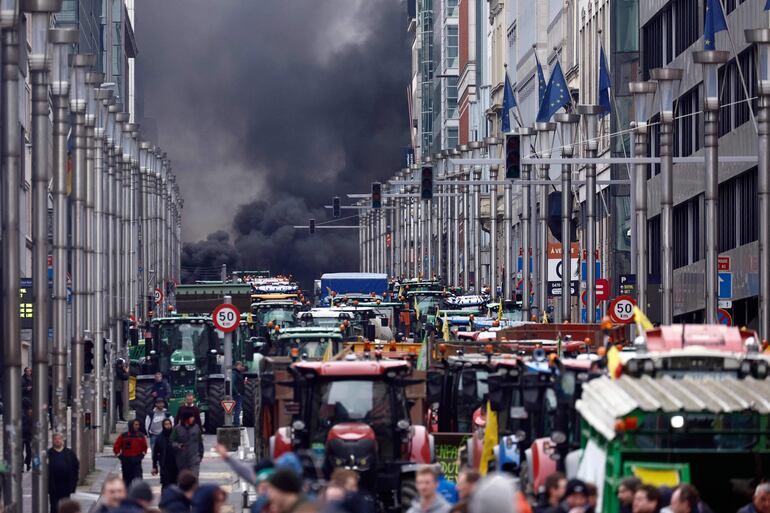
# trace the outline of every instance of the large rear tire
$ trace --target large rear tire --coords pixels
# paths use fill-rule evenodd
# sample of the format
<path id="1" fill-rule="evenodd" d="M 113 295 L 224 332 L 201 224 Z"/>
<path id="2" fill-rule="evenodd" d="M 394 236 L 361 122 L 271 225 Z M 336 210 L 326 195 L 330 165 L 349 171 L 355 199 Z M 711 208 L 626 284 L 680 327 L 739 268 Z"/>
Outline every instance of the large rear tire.
<path id="1" fill-rule="evenodd" d="M 250 427 L 254 426 L 256 417 L 255 416 L 257 397 L 260 389 L 258 376 L 250 376 L 245 380 L 244 389 L 244 393 L 242 399 L 242 426 L 246 427 Z"/>
<path id="2" fill-rule="evenodd" d="M 152 381 L 148 380 L 143 380 L 141 381 L 137 381 L 135 387 L 135 399 L 130 406 L 135 412 L 135 419 L 140 420 L 140 424 L 144 429 L 144 420 L 147 416 L 148 412 L 152 410 L 152 406 L 153 400 L 151 395 L 152 387 Z"/>
<path id="3" fill-rule="evenodd" d="M 215 434 L 218 428 L 224 426 L 224 411 L 221 402 L 225 397 L 225 386 L 224 381 L 209 381 L 206 396 L 207 409 L 205 416 L 205 422 L 204 429 L 209 434 Z"/>
<path id="4" fill-rule="evenodd" d="M 401 511 L 405 513 L 409 510 L 414 500 L 418 498 L 418 493 L 416 487 L 414 474 L 409 474 L 407 475 L 402 475 L 401 479 L 400 494 L 400 503 Z"/>

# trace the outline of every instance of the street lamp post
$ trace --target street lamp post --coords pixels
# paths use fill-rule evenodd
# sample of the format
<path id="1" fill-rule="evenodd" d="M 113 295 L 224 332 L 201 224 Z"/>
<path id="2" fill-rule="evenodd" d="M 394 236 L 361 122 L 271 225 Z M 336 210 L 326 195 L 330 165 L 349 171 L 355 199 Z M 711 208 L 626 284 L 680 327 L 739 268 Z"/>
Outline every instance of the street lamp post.
<path id="1" fill-rule="evenodd" d="M 461 187 L 458 185 L 461 179 L 462 167 L 455 165 L 452 175 L 453 183 L 450 188 L 451 196 L 450 219 L 451 219 L 451 239 L 450 250 L 451 258 L 450 281 L 452 286 L 460 286 L 460 267 L 459 263 L 460 247 L 459 233 L 460 217 L 460 203 Z M 454 158 L 461 158 L 462 153 L 467 149 L 467 145 L 461 145 L 451 153 Z"/>
<path id="2" fill-rule="evenodd" d="M 463 228 L 462 239 L 462 289 L 467 292 L 470 286 L 470 259 L 471 261 L 470 240 L 471 235 L 470 228 L 471 219 L 470 208 L 471 197 L 470 186 L 466 183 L 470 179 L 471 167 L 467 165 L 461 166 L 461 170 L 459 180 L 460 185 L 459 188 L 462 195 L 462 216 L 461 220 Z M 466 149 L 462 152 L 465 159 L 473 153 L 470 145 L 466 145 Z"/>
<path id="3" fill-rule="evenodd" d="M 103 340 L 107 337 L 108 317 L 105 306 L 108 271 L 105 260 L 106 236 L 106 218 L 104 196 L 104 190 L 106 182 L 106 175 L 104 154 L 107 113 L 107 102 L 112 101 L 113 90 L 107 88 L 95 90 L 96 106 L 94 159 L 94 180 L 93 184 L 94 196 L 94 259 L 93 263 L 95 323 L 94 328 L 94 372 L 95 400 L 93 405 L 96 422 L 94 433 L 94 454 L 103 447 L 106 421 L 103 411 L 103 402 L 105 398 L 104 373 L 104 349 Z"/>
<path id="4" fill-rule="evenodd" d="M 0 95 L 2 106 L 2 199 L 2 242 L 3 370 L 4 423 L 3 438 L 4 459 L 10 465 L 10 474 L 4 481 L 3 499 L 7 513 L 20 513 L 22 509 L 22 476 L 21 447 L 18 436 L 21 430 L 21 355 L 19 311 L 20 277 L 20 219 L 19 215 L 20 167 L 19 85 L 18 4 L 13 0 L 2 0 L 0 4 L 0 28 L 2 32 L 2 88 Z"/>
<path id="5" fill-rule="evenodd" d="M 87 264 L 85 255 L 86 235 L 85 215 L 86 177 L 87 169 L 86 154 L 87 148 L 86 115 L 87 93 L 86 76 L 87 70 L 95 64 L 95 54 L 77 54 L 72 56 L 72 75 L 70 93 L 70 109 L 73 115 L 74 150 L 72 154 L 72 265 L 73 289 L 72 293 L 73 335 L 71 357 L 72 381 L 72 414 L 73 420 L 72 449 L 82 462 L 87 461 L 84 408 L 91 408 L 84 401 L 84 348 L 86 331 L 87 287 Z M 87 465 L 81 465 L 81 478 L 87 472 Z"/>
<path id="6" fill-rule="evenodd" d="M 472 237 L 474 274 L 473 279 L 474 289 L 477 294 L 482 294 L 481 259 L 481 221 L 480 196 L 481 186 L 477 184 L 470 187 L 472 191 L 472 205 L 469 213 L 471 233 Z M 482 145 L 481 142 L 475 141 L 468 143 L 471 150 L 471 158 L 476 159 L 480 158 Z M 474 165 L 472 168 L 472 179 L 478 182 L 481 178 L 482 170 L 480 166 Z"/>
<path id="7" fill-rule="evenodd" d="M 117 295 L 118 291 L 116 261 L 116 208 L 115 191 L 116 187 L 115 176 L 115 155 L 114 144 L 115 116 L 122 108 L 113 98 L 106 101 L 107 115 L 105 125 L 105 146 L 107 166 L 107 171 L 104 194 L 105 198 L 106 228 L 105 241 L 108 249 L 105 254 L 107 274 L 107 300 L 108 316 L 107 331 L 109 335 L 108 376 L 108 404 L 107 425 L 110 431 L 114 433 L 116 425 L 115 413 L 118 406 L 115 401 L 115 382 L 114 377 L 119 335 L 116 325 L 118 321 L 117 308 Z"/>
<path id="8" fill-rule="evenodd" d="M 52 159 L 53 179 L 52 183 L 53 205 L 53 314 L 52 373 L 52 393 L 53 431 L 62 433 L 66 440 L 69 428 L 66 424 L 67 354 L 66 327 L 67 273 L 67 138 L 69 130 L 68 99 L 70 85 L 69 81 L 68 54 L 69 48 L 78 41 L 79 35 L 77 29 L 50 29 L 48 38 L 53 47 L 53 60 L 51 72 L 51 92 L 53 108 L 52 115 L 53 124 Z"/>
<path id="9" fill-rule="evenodd" d="M 440 277 L 446 277 L 442 270 L 444 229 L 446 217 L 444 210 L 446 201 L 442 194 L 444 186 L 438 183 L 434 183 L 434 189 L 436 193 L 434 200 L 430 202 L 429 207 L 435 214 L 435 219 L 430 230 L 431 238 L 435 232 L 436 240 L 434 253 L 436 258 L 431 277 L 434 274 Z M 436 163 L 434 177 L 436 182 L 446 179 L 446 170 L 448 166 L 447 158 L 450 151 L 445 149 L 434 156 Z"/>
<path id="10" fill-rule="evenodd" d="M 683 74 L 683 70 L 675 68 L 657 68 L 650 71 L 651 79 L 656 80 L 659 93 L 661 111 L 660 136 L 661 182 L 661 212 L 660 216 L 661 236 L 661 281 L 663 290 L 661 324 L 671 324 L 673 320 L 673 138 L 674 104 L 676 90 Z M 716 305 L 714 310 L 716 314 Z"/>
<path id="11" fill-rule="evenodd" d="M 634 164 L 634 193 L 635 229 L 635 263 L 637 302 L 641 309 L 646 311 L 647 301 L 648 258 L 647 237 L 647 164 Z M 656 83 L 651 81 L 629 83 L 629 91 L 633 94 L 634 142 L 634 155 L 639 156 L 645 156 L 647 151 L 648 121 L 651 111 L 650 104 L 656 88 Z"/>
<path id="12" fill-rule="evenodd" d="M 530 264 L 530 253 L 532 246 L 531 238 L 532 234 L 531 219 L 531 186 L 529 183 L 532 165 L 528 164 L 524 164 L 521 168 L 522 186 L 522 212 L 521 216 L 522 222 L 522 306 L 523 318 L 526 322 L 530 320 L 530 314 L 531 278 L 532 270 Z M 519 128 L 519 134 L 521 138 L 520 146 L 527 155 L 532 145 L 532 139 L 536 133 L 532 128 L 526 127 Z"/>
<path id="13" fill-rule="evenodd" d="M 724 51 L 705 50 L 694 52 L 693 56 L 694 62 L 703 65 L 704 85 L 703 108 L 704 114 L 705 196 L 705 231 L 706 251 L 705 266 L 706 282 L 705 305 L 705 322 L 709 324 L 716 324 L 717 320 L 718 294 L 718 276 L 717 261 L 718 249 L 717 226 L 718 198 L 718 152 L 719 92 L 718 69 L 719 65 L 726 63 L 729 58 L 729 52 Z M 673 300 L 671 306 L 673 316 Z"/>
<path id="14" fill-rule="evenodd" d="M 745 31 L 746 41 L 757 45 L 757 63 L 758 85 L 757 89 L 758 97 L 758 197 L 759 219 L 759 256 L 758 261 L 759 283 L 759 332 L 763 340 L 770 338 L 770 183 L 770 29 L 751 29 Z"/>
<path id="15" fill-rule="evenodd" d="M 47 265 L 48 259 L 48 233 L 49 129 L 48 72 L 52 64 L 47 41 L 50 13 L 61 9 L 61 0 L 51 0 L 46 2 L 24 2 L 21 8 L 30 13 L 29 17 L 31 40 L 28 62 L 30 73 L 32 100 L 32 247 L 32 282 L 34 306 L 32 352 L 33 381 L 32 398 L 33 419 L 32 450 L 37 463 L 32 470 L 32 499 L 34 511 L 41 511 L 46 507 L 48 467 L 44 454 L 47 449 L 48 431 L 48 322 L 49 318 Z"/>
<path id="16" fill-rule="evenodd" d="M 586 309 L 587 319 L 589 323 L 597 322 L 596 316 L 596 252 L 597 248 L 596 233 L 596 164 L 588 164 L 585 169 L 586 179 L 586 230 L 585 245 L 587 250 L 586 267 Z M 584 123 L 585 153 L 587 158 L 596 158 L 598 150 L 598 116 L 604 111 L 600 105 L 579 105 L 576 111 L 582 116 Z"/>
<path id="17" fill-rule="evenodd" d="M 571 317 L 571 232 L 572 204 L 572 184 L 571 180 L 572 168 L 571 164 L 562 164 L 561 169 L 561 235 L 562 249 L 561 318 L 562 322 L 571 322 Z M 573 157 L 575 143 L 580 116 L 576 114 L 558 113 L 554 118 L 559 125 L 562 149 L 562 157 L 569 158 Z"/>
<path id="18" fill-rule="evenodd" d="M 547 312 L 548 272 L 547 262 L 548 232 L 547 220 L 548 212 L 548 185 L 543 184 L 536 186 L 539 193 L 538 225 L 539 239 L 537 246 L 538 270 L 537 275 L 539 287 L 538 296 L 538 305 L 543 313 Z M 537 149 L 539 158 L 549 158 L 551 154 L 556 126 L 556 123 L 546 122 L 535 122 L 535 128 L 537 135 Z M 540 180 L 549 180 L 549 165 L 540 165 Z"/>
<path id="19" fill-rule="evenodd" d="M 498 265 L 497 261 L 498 251 L 497 237 L 498 231 L 497 215 L 498 197 L 498 187 L 495 183 L 489 186 L 490 204 L 490 250 L 489 283 L 492 300 L 498 298 L 497 290 L 498 286 Z M 487 137 L 484 142 L 490 157 L 496 157 L 500 155 L 501 142 L 499 138 L 493 137 Z M 499 169 L 496 164 L 490 167 L 490 180 L 495 182 L 498 178 L 498 173 Z"/>

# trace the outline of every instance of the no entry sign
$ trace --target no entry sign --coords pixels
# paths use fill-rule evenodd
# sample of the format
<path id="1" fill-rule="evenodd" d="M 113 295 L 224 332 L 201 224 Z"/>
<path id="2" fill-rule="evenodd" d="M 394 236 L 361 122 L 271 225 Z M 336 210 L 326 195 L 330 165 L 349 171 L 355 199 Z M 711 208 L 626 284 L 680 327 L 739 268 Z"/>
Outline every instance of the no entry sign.
<path id="1" fill-rule="evenodd" d="M 233 332 L 238 327 L 240 320 L 240 311 L 232 304 L 219 304 L 212 313 L 212 317 L 215 327 L 219 330 L 225 333 Z"/>

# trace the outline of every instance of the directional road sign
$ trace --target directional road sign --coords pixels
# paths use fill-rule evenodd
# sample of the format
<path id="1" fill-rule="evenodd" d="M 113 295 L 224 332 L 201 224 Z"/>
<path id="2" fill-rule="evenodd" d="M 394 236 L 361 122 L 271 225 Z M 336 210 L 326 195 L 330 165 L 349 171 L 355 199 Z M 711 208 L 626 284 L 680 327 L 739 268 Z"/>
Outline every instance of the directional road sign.
<path id="1" fill-rule="evenodd" d="M 718 298 L 723 299 L 732 299 L 733 295 L 732 278 L 732 272 L 719 272 L 718 275 L 719 288 L 718 293 Z"/>
<path id="2" fill-rule="evenodd" d="M 719 308 L 718 311 L 718 316 L 717 320 L 719 324 L 727 326 L 732 326 L 733 322 L 732 318 L 729 312 L 725 309 Z"/>
<path id="3" fill-rule="evenodd" d="M 587 268 L 587 262 L 582 260 L 581 265 L 581 280 L 584 281 L 586 280 Z M 601 262 L 596 260 L 595 265 L 595 276 L 601 276 Z"/>
<path id="4" fill-rule="evenodd" d="M 222 332 L 227 333 L 235 331 L 239 325 L 240 319 L 240 313 L 236 306 L 232 304 L 219 304 L 212 313 L 212 317 L 215 327 Z"/>
<path id="5" fill-rule="evenodd" d="M 633 321 L 633 309 L 636 304 L 635 300 L 631 296 L 623 295 L 615 298 L 612 302 L 609 309 L 609 316 L 615 323 L 622 324 L 627 324 Z"/>
<path id="6" fill-rule="evenodd" d="M 581 308 L 581 322 L 584 323 L 588 323 L 587 316 L 587 309 L 585 308 Z M 601 318 L 601 310 L 600 308 L 596 308 L 595 315 L 594 319 L 589 322 L 595 322 L 599 319 Z"/>

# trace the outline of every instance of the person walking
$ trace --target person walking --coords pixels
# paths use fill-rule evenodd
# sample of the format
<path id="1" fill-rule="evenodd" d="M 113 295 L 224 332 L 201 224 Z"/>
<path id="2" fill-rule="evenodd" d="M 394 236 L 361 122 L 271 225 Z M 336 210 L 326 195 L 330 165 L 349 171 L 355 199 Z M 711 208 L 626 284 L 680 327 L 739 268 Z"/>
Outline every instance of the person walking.
<path id="1" fill-rule="evenodd" d="M 162 490 L 159 504 L 159 508 L 165 513 L 190 513 L 192 505 L 192 499 L 195 492 L 198 487 L 198 478 L 191 472 L 186 470 L 179 473 L 178 481 Z"/>
<path id="2" fill-rule="evenodd" d="M 199 475 L 199 470 L 204 451 L 201 427 L 195 423 L 194 417 L 187 412 L 176 427 L 174 427 L 171 436 L 171 444 L 175 455 L 178 470 L 189 470 L 197 476 Z"/>
<path id="3" fill-rule="evenodd" d="M 120 505 L 121 501 L 125 499 L 126 495 L 126 490 L 125 485 L 121 477 L 115 474 L 109 474 L 102 485 L 99 507 L 96 509 L 95 513 L 110 513 Z"/>
<path id="4" fill-rule="evenodd" d="M 156 372 L 154 376 L 154 382 L 153 382 L 150 395 L 155 399 L 153 400 L 162 399 L 166 401 L 170 398 L 171 392 L 170 385 L 164 378 L 161 372 Z"/>
<path id="5" fill-rule="evenodd" d="M 245 392 L 245 367 L 241 361 L 237 361 L 232 372 L 232 396 L 235 401 L 235 404 L 233 414 L 233 427 L 240 427 L 241 423 L 240 421 L 242 408 L 242 403 Z"/>
<path id="6" fill-rule="evenodd" d="M 165 399 L 155 399 L 155 408 L 145 417 L 145 431 L 149 437 L 150 441 L 150 448 L 153 449 L 156 438 L 162 434 L 164 421 L 170 419 L 173 426 L 173 417 L 167 412 Z"/>
<path id="7" fill-rule="evenodd" d="M 195 397 L 193 392 L 187 392 L 185 396 L 185 402 L 178 408 L 175 424 L 178 424 L 181 417 L 186 414 L 190 414 L 194 416 L 195 422 L 197 425 L 202 426 L 200 409 L 195 405 Z"/>
<path id="8" fill-rule="evenodd" d="M 61 500 L 69 497 L 76 489 L 79 477 L 79 463 L 78 459 L 73 451 L 65 446 L 63 434 L 55 432 L 52 436 L 52 447 L 47 450 L 49 476 L 55 476 L 55 479 L 48 479 L 48 488 L 50 507 L 50 513 L 56 513 L 58 505 Z"/>
<path id="9" fill-rule="evenodd" d="M 738 510 L 738 513 L 770 513 L 770 483 L 761 483 L 756 488 L 751 502 Z"/>
<path id="10" fill-rule="evenodd" d="M 31 444 L 33 436 L 33 411 L 31 405 L 27 406 L 25 405 L 24 411 L 22 417 L 22 438 L 24 454 L 24 464 L 26 472 L 31 470 L 32 450 Z"/>
<path id="11" fill-rule="evenodd" d="M 134 419 L 129 422 L 127 431 L 118 436 L 113 446 L 113 452 L 120 460 L 123 479 L 128 489 L 134 479 L 142 479 L 142 461 L 148 449 L 146 440 L 140 429 L 140 420 Z"/>
<path id="12" fill-rule="evenodd" d="M 146 513 L 152 504 L 153 498 L 152 490 L 148 483 L 138 478 L 129 486 L 127 496 L 112 513 Z"/>
<path id="13" fill-rule="evenodd" d="M 152 461 L 153 465 L 152 472 L 153 476 L 157 475 L 160 468 L 160 481 L 162 490 L 171 485 L 176 484 L 179 472 L 177 468 L 175 456 L 171 441 L 171 436 L 173 429 L 172 418 L 167 418 L 162 421 L 162 429 L 160 434 L 158 434 L 152 447 Z"/>
<path id="14" fill-rule="evenodd" d="M 296 472 L 288 468 L 281 468 L 273 473 L 267 480 L 267 494 L 270 505 L 270 511 L 273 513 L 296 513 L 306 502 L 302 494 L 303 480 Z"/>
<path id="15" fill-rule="evenodd" d="M 80 503 L 74 500 L 70 499 L 64 499 L 59 502 L 57 509 L 57 513 L 82 513 Z"/>
<path id="16" fill-rule="evenodd" d="M 115 375 L 114 379 L 115 395 L 115 403 L 119 421 L 125 421 L 123 410 L 124 403 L 123 396 L 124 387 L 126 382 L 129 378 L 129 370 L 127 365 L 122 358 L 118 358 L 115 364 Z"/>
<path id="17" fill-rule="evenodd" d="M 21 380 L 22 398 L 30 402 L 31 406 L 33 385 L 32 374 L 32 369 L 29 367 L 24 367 L 23 374 Z"/>

